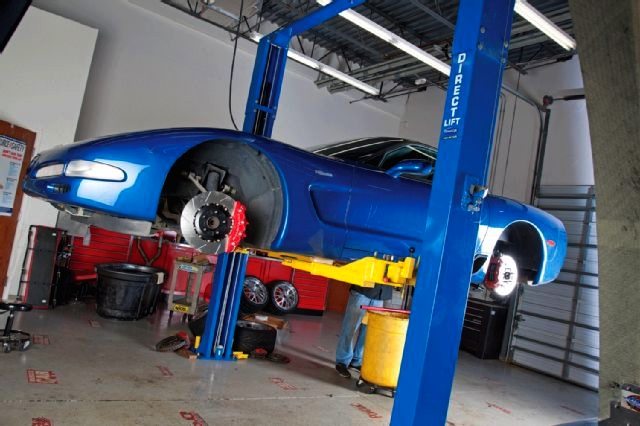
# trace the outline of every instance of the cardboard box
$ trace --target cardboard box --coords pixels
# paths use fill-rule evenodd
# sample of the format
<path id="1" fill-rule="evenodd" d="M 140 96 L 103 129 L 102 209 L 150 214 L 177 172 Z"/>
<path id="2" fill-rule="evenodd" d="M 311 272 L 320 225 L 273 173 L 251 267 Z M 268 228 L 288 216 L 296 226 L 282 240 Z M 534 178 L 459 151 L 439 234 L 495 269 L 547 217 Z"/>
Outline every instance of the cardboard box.
<path id="1" fill-rule="evenodd" d="M 284 329 L 288 327 L 288 322 L 282 318 L 271 315 L 261 314 L 249 314 L 247 315 L 243 315 L 242 319 L 249 321 L 253 321 L 269 325 L 277 329 Z"/>

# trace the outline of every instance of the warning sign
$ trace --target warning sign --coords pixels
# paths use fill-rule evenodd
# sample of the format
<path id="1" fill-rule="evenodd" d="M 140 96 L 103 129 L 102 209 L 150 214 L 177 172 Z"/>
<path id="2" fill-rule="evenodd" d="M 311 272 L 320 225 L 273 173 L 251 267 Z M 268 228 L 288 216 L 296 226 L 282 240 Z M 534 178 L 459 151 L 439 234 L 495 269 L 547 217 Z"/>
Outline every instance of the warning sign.
<path id="1" fill-rule="evenodd" d="M 6 136 L 0 135 L 0 216 L 11 216 L 13 213 L 15 199 L 18 188 L 20 173 L 24 159 L 26 150 L 26 143 Z"/>

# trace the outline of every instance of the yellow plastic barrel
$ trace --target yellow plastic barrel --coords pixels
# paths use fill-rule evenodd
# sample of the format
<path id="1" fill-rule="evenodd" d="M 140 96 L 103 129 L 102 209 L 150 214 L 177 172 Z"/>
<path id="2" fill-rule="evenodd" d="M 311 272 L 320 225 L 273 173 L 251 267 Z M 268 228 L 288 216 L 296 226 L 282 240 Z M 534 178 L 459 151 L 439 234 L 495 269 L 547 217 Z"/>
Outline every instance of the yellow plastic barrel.
<path id="1" fill-rule="evenodd" d="M 368 311 L 367 316 L 367 328 L 364 348 L 364 352 L 360 378 L 371 384 L 388 388 L 396 388 L 398 380 L 408 324 L 409 315 L 405 313 Z"/>

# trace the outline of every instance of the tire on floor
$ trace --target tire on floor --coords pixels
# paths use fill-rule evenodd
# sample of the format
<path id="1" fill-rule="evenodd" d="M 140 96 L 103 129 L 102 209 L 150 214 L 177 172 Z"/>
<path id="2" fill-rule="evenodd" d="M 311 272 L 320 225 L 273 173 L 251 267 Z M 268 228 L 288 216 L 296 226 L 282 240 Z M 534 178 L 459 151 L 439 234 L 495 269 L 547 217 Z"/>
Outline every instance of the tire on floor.
<path id="1" fill-rule="evenodd" d="M 257 349 L 263 349 L 268 353 L 273 352 L 276 343 L 277 331 L 276 329 L 268 325 L 250 321 L 238 320 L 237 322 L 233 345 L 234 351 L 241 351 L 245 353 L 250 353 Z"/>

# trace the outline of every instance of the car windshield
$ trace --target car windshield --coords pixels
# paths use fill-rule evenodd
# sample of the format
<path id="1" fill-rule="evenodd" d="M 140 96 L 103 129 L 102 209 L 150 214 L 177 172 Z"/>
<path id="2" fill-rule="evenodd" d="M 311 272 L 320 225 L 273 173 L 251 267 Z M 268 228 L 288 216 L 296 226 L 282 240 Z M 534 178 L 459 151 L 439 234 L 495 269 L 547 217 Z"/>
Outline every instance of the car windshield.
<path id="1" fill-rule="evenodd" d="M 400 138 L 364 138 L 320 146 L 309 149 L 313 153 L 356 163 L 383 171 L 387 170 L 404 160 L 421 160 L 427 162 L 431 165 L 435 165 L 437 153 L 436 148 L 417 142 Z M 433 177 L 429 176 L 411 175 L 407 173 L 407 177 L 423 181 L 430 182 Z"/>
<path id="2" fill-rule="evenodd" d="M 347 141 L 318 146 L 310 149 L 311 152 L 321 155 L 356 161 L 360 158 L 365 157 L 371 154 L 382 152 L 395 145 L 404 141 L 401 139 L 377 138 L 363 138 L 354 140 Z"/>

